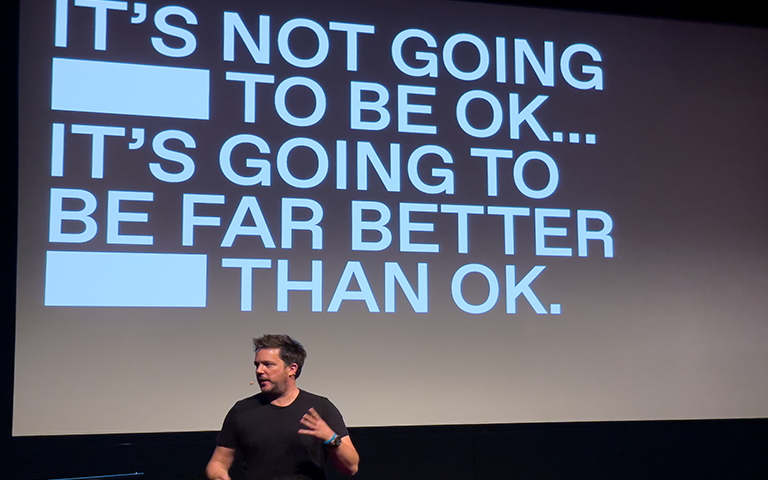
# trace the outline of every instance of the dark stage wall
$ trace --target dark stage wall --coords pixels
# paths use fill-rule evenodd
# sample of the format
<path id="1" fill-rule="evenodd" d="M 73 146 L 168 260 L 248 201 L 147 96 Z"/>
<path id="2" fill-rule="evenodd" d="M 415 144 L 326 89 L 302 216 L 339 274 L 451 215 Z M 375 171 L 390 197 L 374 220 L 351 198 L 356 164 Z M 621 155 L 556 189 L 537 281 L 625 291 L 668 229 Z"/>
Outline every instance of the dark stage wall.
<path id="1" fill-rule="evenodd" d="M 355 428 L 350 431 L 361 457 L 360 471 L 354 478 L 361 480 L 383 480 L 582 479 L 765 479 L 768 471 L 764 450 L 768 437 L 768 423 L 764 420 L 713 420 L 706 421 L 577 423 L 571 424 Z M 215 432 L 176 434 L 140 434 L 105 436 L 15 438 L 11 450 L 10 475 L 3 478 L 42 479 L 74 476 L 142 472 L 145 479 L 172 480 L 204 479 L 203 470 L 212 451 Z"/>
<path id="2" fill-rule="evenodd" d="M 597 479 L 768 478 L 765 448 L 768 443 L 768 418 L 714 420 L 572 423 L 354 428 L 350 430 L 361 457 L 359 480 L 398 479 Z M 18 2 L 3 2 L 0 35 L 2 39 L 2 129 L 0 133 L 3 155 L 0 165 L 0 202 L 6 227 L 0 237 L 0 462 L 0 479 L 34 480 L 141 472 L 148 479 L 202 479 L 204 467 L 214 447 L 215 432 L 29 437 L 11 437 L 14 364 L 17 195 L 18 119 Z M 541 2 L 498 2 L 613 13 L 731 23 L 766 28 L 766 15 L 757 13 L 758 6 L 745 7 L 736 2 L 694 10 L 685 9 L 674 2 L 577 2 Z M 768 52 L 763 52 L 762 61 L 768 61 Z"/>

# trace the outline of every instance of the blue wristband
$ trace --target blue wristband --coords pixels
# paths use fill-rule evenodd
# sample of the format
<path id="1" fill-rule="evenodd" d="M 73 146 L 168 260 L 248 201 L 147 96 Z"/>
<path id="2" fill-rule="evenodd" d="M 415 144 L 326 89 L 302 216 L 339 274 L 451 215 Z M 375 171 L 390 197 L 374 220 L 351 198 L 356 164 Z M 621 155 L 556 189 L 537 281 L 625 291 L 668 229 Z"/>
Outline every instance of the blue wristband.
<path id="1" fill-rule="evenodd" d="M 334 440 L 336 439 L 337 435 L 338 434 L 334 433 L 333 437 L 330 439 L 323 442 L 323 443 L 327 445 L 333 443 Z"/>

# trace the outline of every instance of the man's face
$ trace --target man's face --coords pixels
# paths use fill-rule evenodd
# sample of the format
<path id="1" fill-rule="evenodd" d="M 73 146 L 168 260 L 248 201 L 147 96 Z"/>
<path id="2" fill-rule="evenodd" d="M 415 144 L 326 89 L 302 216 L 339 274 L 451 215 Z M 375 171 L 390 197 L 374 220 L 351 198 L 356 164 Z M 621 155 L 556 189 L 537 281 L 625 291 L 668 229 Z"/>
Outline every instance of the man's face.
<path id="1" fill-rule="evenodd" d="M 273 395 L 280 395 L 288 390 L 290 384 L 288 379 L 295 374 L 295 364 L 287 367 L 279 356 L 280 348 L 264 348 L 258 350 L 255 355 L 254 364 L 256 368 L 256 377 L 260 388 L 262 392 Z"/>

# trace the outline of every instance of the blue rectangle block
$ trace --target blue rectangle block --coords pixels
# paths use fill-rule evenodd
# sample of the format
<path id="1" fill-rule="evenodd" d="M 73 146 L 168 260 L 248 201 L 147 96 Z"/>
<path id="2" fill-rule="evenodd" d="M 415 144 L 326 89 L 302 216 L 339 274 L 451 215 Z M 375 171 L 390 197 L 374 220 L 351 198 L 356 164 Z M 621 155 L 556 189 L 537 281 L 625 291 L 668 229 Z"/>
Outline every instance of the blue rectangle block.
<path id="1" fill-rule="evenodd" d="M 206 307 L 207 255 L 106 252 L 48 251 L 46 261 L 45 306 L 153 307 Z"/>
<path id="2" fill-rule="evenodd" d="M 53 63 L 51 108 L 55 110 L 175 118 L 200 119 L 209 120 L 209 106 L 210 72 L 206 70 L 185 68 L 54 58 Z"/>

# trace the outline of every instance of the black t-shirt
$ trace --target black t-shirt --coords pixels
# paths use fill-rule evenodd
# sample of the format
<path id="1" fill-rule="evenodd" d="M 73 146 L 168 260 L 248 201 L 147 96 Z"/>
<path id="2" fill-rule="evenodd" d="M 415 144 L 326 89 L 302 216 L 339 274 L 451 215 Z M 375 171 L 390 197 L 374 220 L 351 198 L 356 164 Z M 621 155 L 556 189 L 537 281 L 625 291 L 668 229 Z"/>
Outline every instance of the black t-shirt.
<path id="1" fill-rule="evenodd" d="M 326 449 L 321 440 L 315 437 L 297 433 L 304 426 L 299 422 L 312 406 L 324 421 L 341 437 L 348 435 L 342 416 L 333 404 L 326 398 L 300 390 L 299 395 L 289 406 L 281 407 L 273 405 L 260 394 L 241 400 L 234 405 L 227 415 L 217 440 L 219 446 L 236 449 L 243 455 L 243 472 L 246 480 L 321 480 L 326 478 L 324 470 L 327 457 Z"/>

